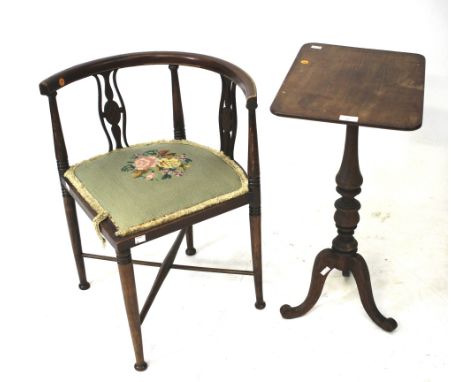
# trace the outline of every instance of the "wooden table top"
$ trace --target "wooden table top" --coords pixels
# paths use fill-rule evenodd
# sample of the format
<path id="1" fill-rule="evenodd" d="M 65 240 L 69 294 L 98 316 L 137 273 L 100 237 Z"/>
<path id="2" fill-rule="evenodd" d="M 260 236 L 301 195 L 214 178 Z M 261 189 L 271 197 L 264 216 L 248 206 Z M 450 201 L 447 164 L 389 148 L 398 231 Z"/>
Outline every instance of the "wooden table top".
<path id="1" fill-rule="evenodd" d="M 356 48 L 316 43 L 309 43 L 302 46 L 271 107 L 271 113 L 280 116 L 347 124 L 352 123 L 364 126 L 400 130 L 416 130 L 422 125 L 425 70 L 425 57 L 418 54 Z"/>

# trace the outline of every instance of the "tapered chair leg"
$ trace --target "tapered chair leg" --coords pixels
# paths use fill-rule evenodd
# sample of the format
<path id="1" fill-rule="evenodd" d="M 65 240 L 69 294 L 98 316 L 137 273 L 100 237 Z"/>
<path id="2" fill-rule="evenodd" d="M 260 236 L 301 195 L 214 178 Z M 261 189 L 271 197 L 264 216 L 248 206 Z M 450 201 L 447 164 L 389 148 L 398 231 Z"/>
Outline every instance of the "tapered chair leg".
<path id="1" fill-rule="evenodd" d="M 266 305 L 263 299 L 262 276 L 262 259 L 261 236 L 261 215 L 251 215 L 250 218 L 251 247 L 252 251 L 252 257 L 254 276 L 255 291 L 256 295 L 256 300 L 255 307 L 258 309 L 263 309 Z"/>
<path id="2" fill-rule="evenodd" d="M 196 253 L 196 249 L 194 248 L 193 239 L 193 226 L 188 226 L 186 232 L 186 241 L 187 247 L 185 253 L 190 256 L 195 255 Z"/>
<path id="3" fill-rule="evenodd" d="M 117 259 L 119 272 L 124 300 L 131 335 L 135 354 L 136 362 L 134 366 L 137 371 L 143 371 L 147 369 L 147 364 L 144 359 L 141 330 L 140 318 L 133 267 L 130 250 L 124 251 L 117 251 Z"/>
<path id="4" fill-rule="evenodd" d="M 68 193 L 64 193 L 63 198 L 64 205 L 68 226 L 71 243 L 75 261 L 78 273 L 79 281 L 79 288 L 82 290 L 86 290 L 91 286 L 87 280 L 85 266 L 83 256 L 79 227 L 77 217 L 75 201 L 73 199 Z"/>

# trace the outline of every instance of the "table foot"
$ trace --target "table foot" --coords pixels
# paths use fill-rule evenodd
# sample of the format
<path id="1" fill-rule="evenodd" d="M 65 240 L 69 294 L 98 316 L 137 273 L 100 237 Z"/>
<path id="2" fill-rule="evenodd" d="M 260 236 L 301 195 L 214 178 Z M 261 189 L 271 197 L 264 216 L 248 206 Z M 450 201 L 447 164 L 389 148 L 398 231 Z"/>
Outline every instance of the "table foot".
<path id="1" fill-rule="evenodd" d="M 380 327 L 384 330 L 390 332 L 397 328 L 397 322 L 392 318 L 387 318 L 381 314 L 376 305 L 373 295 L 369 271 L 364 258 L 359 254 L 350 257 L 350 269 L 355 279 L 363 307 L 371 319 Z"/>
<path id="2" fill-rule="evenodd" d="M 325 282 L 328 275 L 332 269 L 330 266 L 330 261 L 333 257 L 333 253 L 331 249 L 325 249 L 318 254 L 315 260 L 313 268 L 311 282 L 307 296 L 303 303 L 295 307 L 286 304 L 281 307 L 280 310 L 282 317 L 288 319 L 300 317 L 309 311 L 317 302 L 321 294 Z"/>
<path id="3" fill-rule="evenodd" d="M 311 282 L 307 296 L 301 304 L 295 307 L 286 304 L 280 308 L 280 312 L 283 318 L 290 319 L 299 317 L 304 315 L 315 305 L 319 298 L 323 289 L 324 284 L 331 270 L 336 269 L 341 270 L 344 275 L 352 273 L 356 282 L 363 307 L 371 319 L 381 328 L 386 331 L 391 332 L 397 327 L 397 322 L 392 318 L 388 318 L 382 315 L 376 306 L 372 290 L 369 272 L 367 265 L 363 257 L 359 254 L 348 254 L 336 252 L 331 249 L 325 249 L 318 254 L 315 260 L 312 275 Z"/>

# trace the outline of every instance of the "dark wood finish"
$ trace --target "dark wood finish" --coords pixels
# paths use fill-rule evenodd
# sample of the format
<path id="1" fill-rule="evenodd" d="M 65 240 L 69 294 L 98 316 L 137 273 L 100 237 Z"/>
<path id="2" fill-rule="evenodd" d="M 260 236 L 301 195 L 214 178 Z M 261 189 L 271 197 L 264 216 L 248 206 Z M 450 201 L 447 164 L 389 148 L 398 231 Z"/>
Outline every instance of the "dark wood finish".
<path id="1" fill-rule="evenodd" d="M 236 85 L 234 82 L 222 75 L 221 77 L 222 85 L 222 89 L 219 112 L 220 146 L 223 152 L 232 159 L 234 159 L 234 148 L 237 130 L 237 120 L 236 97 Z"/>
<path id="2" fill-rule="evenodd" d="M 189 266 L 190 265 L 172 264 L 171 269 L 185 270 L 190 271 L 196 271 L 212 273 L 220 273 L 240 275 L 246 275 L 253 276 L 255 272 L 248 270 L 243 270 L 220 268 L 207 267 Z M 88 258 L 115 262 L 118 260 L 114 257 L 84 253 L 82 257 Z M 159 267 L 163 264 L 159 262 L 144 261 L 132 259 L 132 263 L 135 265 L 141 265 L 148 266 Z"/>
<path id="3" fill-rule="evenodd" d="M 171 65 L 181 65 L 197 67 L 212 71 L 223 75 L 231 79 L 241 88 L 245 95 L 246 99 L 246 107 L 250 109 L 257 106 L 257 95 L 255 83 L 247 73 L 235 65 L 224 60 L 210 56 L 193 53 L 183 52 L 162 51 L 158 52 L 142 52 L 118 55 L 91 61 L 71 67 L 55 74 L 42 81 L 39 86 L 41 94 L 46 95 L 50 95 L 59 89 L 76 81 L 96 74 L 121 68 L 145 65 L 158 65 L 162 64 Z"/>
<path id="4" fill-rule="evenodd" d="M 117 251 L 117 260 L 119 273 L 121 281 L 123 296 L 133 345 L 135 354 L 136 362 L 134 366 L 137 371 L 143 371 L 147 369 L 147 364 L 144 360 L 141 329 L 137 294 L 133 267 L 130 250 L 121 251 Z"/>
<path id="5" fill-rule="evenodd" d="M 171 74 L 172 99 L 173 103 L 173 115 L 174 137 L 175 139 L 182 140 L 186 139 L 184 116 L 182 102 L 180 87 L 179 81 L 178 72 L 179 65 L 169 65 L 169 67 Z M 192 226 L 189 226 L 186 231 L 186 238 L 187 244 L 186 255 L 193 255 L 197 252 L 193 246 L 193 231 Z"/>
<path id="6" fill-rule="evenodd" d="M 413 130 L 421 127 L 423 106 L 425 61 L 423 56 L 417 54 L 354 48 L 316 43 L 304 44 L 299 52 L 271 107 L 272 113 L 281 116 L 347 124 L 346 140 L 342 163 L 336 178 L 338 192 L 341 196 L 335 203 L 336 211 L 334 217 L 338 233 L 332 243 L 332 247 L 322 250 L 315 259 L 309 291 L 304 301 L 298 306 L 283 305 L 280 310 L 283 318 L 295 318 L 303 315 L 311 309 L 319 299 L 328 274 L 334 269 L 340 270 L 344 276 L 353 275 L 357 285 L 361 301 L 370 318 L 381 328 L 390 332 L 397 328 L 397 322 L 392 318 L 387 318 L 380 313 L 374 301 L 368 267 L 363 257 L 358 252 L 358 243 L 353 234 L 359 221 L 360 203 L 354 198 L 360 193 L 363 180 L 359 167 L 358 150 L 358 125 L 399 130 Z"/>
<path id="7" fill-rule="evenodd" d="M 148 295 L 145 303 L 140 313 L 140 321 L 142 324 L 148 312 L 151 307 L 158 292 L 173 265 L 176 256 L 186 232 L 186 229 L 180 231 L 176 239 L 165 258 L 161 266 L 151 289 Z"/>
<path id="8" fill-rule="evenodd" d="M 114 70 L 96 74 L 94 76 L 97 82 L 98 90 L 98 113 L 100 118 L 101 124 L 109 144 L 109 151 L 113 151 L 113 144 L 105 121 L 110 124 L 112 134 L 114 138 L 116 148 L 122 148 L 122 137 L 126 146 L 129 146 L 126 135 L 126 111 L 124 102 L 117 84 L 117 80 L 116 77 L 118 68 Z M 103 78 L 104 84 L 104 94 L 106 98 L 106 103 L 102 105 L 102 87 L 99 75 Z M 112 74 L 112 82 L 119 99 L 120 105 L 114 100 L 114 92 L 112 89 L 110 78 Z M 122 119 L 122 130 L 119 124 Z"/>
<path id="9" fill-rule="evenodd" d="M 67 221 L 72 248 L 79 279 L 79 288 L 83 290 L 89 289 L 90 285 L 86 277 L 86 272 L 82 252 L 81 241 L 75 203 L 71 196 L 68 192 L 66 187 L 61 182 L 61 188 L 66 217 Z M 59 179 L 63 179 L 63 175 L 69 167 L 67 151 L 63 134 L 56 97 L 56 91 L 48 96 L 53 134 L 54 148 Z"/>
<path id="10" fill-rule="evenodd" d="M 41 94 L 48 96 L 54 137 L 54 146 L 75 259 L 82 289 L 87 286 L 83 257 L 87 257 L 118 262 L 124 296 L 137 362 L 135 366 L 139 371 L 147 368 L 143 358 L 140 323 L 133 270 L 133 264 L 161 266 L 148 301 L 154 298 L 170 268 L 247 275 L 254 275 L 257 308 L 264 307 L 262 290 L 260 208 L 260 179 L 255 111 L 257 104 L 256 87 L 249 75 L 233 64 L 213 57 L 190 53 L 174 52 L 142 52 L 104 58 L 72 67 L 56 74 L 41 82 L 39 86 Z M 126 108 L 118 86 L 116 76 L 119 69 L 141 65 L 168 65 L 171 75 L 174 133 L 175 139 L 186 139 L 185 126 L 178 73 L 178 69 L 180 65 L 201 68 L 218 73 L 222 79 L 222 90 L 219 115 L 221 150 L 233 159 L 237 127 L 236 86 L 245 94 L 248 113 L 248 166 L 249 192 L 243 195 L 164 224 L 122 237 L 116 235 L 117 229 L 109 218 L 100 224 L 100 231 L 117 252 L 117 258 L 82 253 L 78 224 L 76 217 L 75 200 L 90 218 L 94 218 L 96 213 L 62 174 L 69 168 L 66 146 L 59 117 L 56 96 L 56 91 L 78 80 L 94 76 L 97 82 L 98 92 L 99 118 L 108 141 L 108 151 L 128 145 L 126 134 Z M 189 266 L 172 264 L 177 250 L 171 250 L 163 264 L 143 261 L 131 260 L 130 249 L 136 246 L 136 237 L 144 235 L 147 242 L 172 232 L 181 230 L 178 237 L 181 241 L 185 233 L 187 244 L 186 254 L 192 255 L 196 252 L 193 243 L 193 224 L 203 221 L 249 203 L 252 247 L 253 271 L 249 271 Z M 143 319 L 152 303 L 148 302 L 142 312 Z"/>
<path id="11" fill-rule="evenodd" d="M 261 240 L 261 215 L 251 215 L 250 218 L 251 246 L 252 254 L 252 258 L 254 273 L 254 283 L 255 287 L 256 297 L 255 307 L 258 309 L 264 309 L 266 305 L 263 299 L 262 276 L 262 260 L 261 253 L 262 255 Z"/>
<path id="12" fill-rule="evenodd" d="M 84 264 L 83 253 L 81 244 L 81 240 L 78 221 L 77 219 L 76 206 L 75 202 L 70 195 L 64 195 L 63 200 L 67 221 L 72 248 L 79 278 L 79 288 L 82 290 L 88 290 L 91 284 L 87 281 L 85 265 Z"/>
<path id="13" fill-rule="evenodd" d="M 249 190 L 251 197 L 249 205 L 252 257 L 254 272 L 254 280 L 256 295 L 256 301 L 255 305 L 257 309 L 262 309 L 266 306 L 263 299 L 262 278 L 262 259 L 261 236 L 261 202 L 260 179 L 260 168 L 258 146 L 258 142 L 256 130 L 256 122 L 255 109 L 249 110 L 249 141 L 248 168 Z"/>
<path id="14" fill-rule="evenodd" d="M 186 235 L 186 239 L 187 247 L 185 253 L 190 256 L 192 256 L 196 254 L 196 249 L 194 248 L 193 233 L 193 226 L 188 226 L 190 227 L 187 227 Z"/>
<path id="15" fill-rule="evenodd" d="M 144 230 L 134 234 L 123 237 L 114 235 L 117 229 L 108 218 L 100 226 L 101 232 L 109 243 L 117 250 L 124 250 L 129 249 L 135 246 L 135 238 L 142 235 L 146 235 L 146 241 L 154 240 L 165 235 L 179 230 L 184 228 L 188 225 L 193 225 L 221 214 L 243 206 L 250 203 L 253 198 L 252 192 L 216 205 L 210 206 L 203 210 L 184 216 L 183 218 L 159 225 L 157 229 L 151 228 Z M 96 212 L 92 208 L 81 196 L 75 188 L 64 177 L 62 183 L 65 184 L 69 192 L 75 200 L 82 208 L 87 215 L 92 219 L 96 216 Z"/>
<path id="16" fill-rule="evenodd" d="M 329 258 L 333 266 L 337 267 L 338 261 L 344 259 L 341 257 L 334 262 L 335 255 L 331 249 L 324 249 L 316 257 L 313 268 L 311 282 L 309 290 L 305 300 L 299 305 L 295 307 L 286 304 L 280 307 L 280 312 L 283 318 L 296 318 L 305 314 L 313 307 L 320 297 L 324 284 L 329 272 L 321 273 L 328 265 Z"/>
<path id="17" fill-rule="evenodd" d="M 68 159 L 68 155 L 63 134 L 59 112 L 56 97 L 57 93 L 55 92 L 48 96 L 49 106 L 51 118 L 54 145 L 54 149 L 56 160 L 59 179 L 63 179 L 63 175 L 69 167 Z M 65 187 L 61 184 L 62 195 L 67 197 L 68 193 Z"/>
<path id="18" fill-rule="evenodd" d="M 301 48 L 271 107 L 271 112 L 275 115 L 346 124 L 351 121 L 339 119 L 341 115 L 358 117 L 358 125 L 400 130 L 416 130 L 422 125 L 422 118 L 425 71 L 425 58 L 418 54 L 346 47 L 317 43 L 308 43 Z M 316 50 L 312 47 L 322 47 Z"/>
<path id="19" fill-rule="evenodd" d="M 172 97 L 173 103 L 173 116 L 174 134 L 174 138 L 179 140 L 186 139 L 185 127 L 183 111 L 181 95 L 178 74 L 179 65 L 168 65 L 171 72 Z"/>
<path id="20" fill-rule="evenodd" d="M 251 109 L 249 112 L 249 123 L 248 158 L 248 173 L 249 189 L 251 197 L 250 196 L 249 211 L 251 216 L 261 216 L 261 201 L 260 178 L 260 167 L 259 158 L 258 141 L 256 129 L 256 119 L 255 110 Z"/>
<path id="21" fill-rule="evenodd" d="M 358 223 L 360 219 L 358 212 L 361 206 L 359 201 L 354 198 L 361 192 L 361 186 L 363 182 L 363 178 L 360 171 L 358 155 L 358 126 L 349 125 L 347 126 L 344 152 L 342 162 L 338 173 L 336 177 L 337 191 L 342 197 L 335 202 L 336 211 L 334 217 L 335 222 L 338 230 L 338 234 L 332 243 L 332 248 L 336 251 L 343 253 L 354 254 L 357 252 L 358 244 L 353 235 Z"/>
<path id="22" fill-rule="evenodd" d="M 319 298 L 328 274 L 334 269 L 340 270 L 346 275 L 352 273 L 357 284 L 362 304 L 370 317 L 378 326 L 387 331 L 393 331 L 397 326 L 397 322 L 392 318 L 386 318 L 379 312 L 373 297 L 369 273 L 366 263 L 362 256 L 357 253 L 358 243 L 353 235 L 359 221 L 359 215 L 360 203 L 354 197 L 360 193 L 363 180 L 359 167 L 358 152 L 358 125 L 348 125 L 347 130 L 344 153 L 341 166 L 336 177 L 337 191 L 342 197 L 335 202 L 336 211 L 334 217 L 338 233 L 332 244 L 332 248 L 323 250 L 318 254 L 314 263 L 311 282 L 308 294 L 303 303 L 296 307 L 285 305 L 281 307 L 280 312 L 284 318 L 295 318 L 303 315 L 313 307 Z"/>

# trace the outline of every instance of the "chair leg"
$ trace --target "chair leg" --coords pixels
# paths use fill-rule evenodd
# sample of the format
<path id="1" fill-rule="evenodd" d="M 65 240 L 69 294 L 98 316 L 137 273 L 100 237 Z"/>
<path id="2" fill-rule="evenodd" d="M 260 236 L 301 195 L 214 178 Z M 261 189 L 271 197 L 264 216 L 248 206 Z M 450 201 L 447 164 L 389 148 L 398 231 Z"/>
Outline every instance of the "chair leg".
<path id="1" fill-rule="evenodd" d="M 196 254 L 196 249 L 194 248 L 193 239 L 193 226 L 188 226 L 186 232 L 186 239 L 187 247 L 185 252 L 187 255 L 192 256 Z"/>
<path id="2" fill-rule="evenodd" d="M 71 243 L 79 278 L 79 288 L 82 290 L 86 290 L 91 286 L 87 280 L 85 267 L 84 260 L 82 254 L 82 250 L 80 234 L 76 210 L 76 206 L 75 202 L 71 196 L 68 193 L 63 195 L 63 199 L 68 226 Z"/>
<path id="3" fill-rule="evenodd" d="M 262 269 L 261 246 L 261 218 L 260 214 L 256 215 L 251 214 L 250 217 L 251 247 L 252 249 L 252 257 L 254 276 L 255 291 L 256 295 L 256 300 L 255 307 L 258 309 L 263 309 L 266 305 L 263 299 L 262 278 Z"/>
<path id="4" fill-rule="evenodd" d="M 144 359 L 139 311 L 133 265 L 132 263 L 130 250 L 126 250 L 124 251 L 117 251 L 117 259 L 120 278 L 126 311 L 132 339 L 135 354 L 136 362 L 134 366 L 137 371 L 143 371 L 147 369 L 147 364 Z"/>

